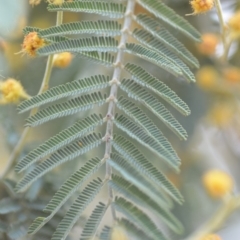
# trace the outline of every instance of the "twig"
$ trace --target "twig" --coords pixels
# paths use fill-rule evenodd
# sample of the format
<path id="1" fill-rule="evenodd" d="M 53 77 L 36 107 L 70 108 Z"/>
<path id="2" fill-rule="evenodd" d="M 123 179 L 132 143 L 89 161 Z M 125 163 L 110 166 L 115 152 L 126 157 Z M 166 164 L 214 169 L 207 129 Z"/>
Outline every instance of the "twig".
<path id="1" fill-rule="evenodd" d="M 113 124 L 115 109 L 115 102 L 117 98 L 118 83 L 119 85 L 121 78 L 120 80 L 122 69 L 122 64 L 124 59 L 124 55 L 123 48 L 124 48 L 128 38 L 129 34 L 129 30 L 131 26 L 132 21 L 132 17 L 135 6 L 135 0 L 129 0 L 127 4 L 125 15 L 120 42 L 118 47 L 118 51 L 115 64 L 113 65 L 115 66 L 111 83 L 112 84 L 111 86 L 110 95 L 108 99 L 109 103 L 108 110 L 106 118 L 107 122 L 106 133 L 104 139 L 106 141 L 105 158 L 109 160 L 112 149 L 112 146 L 111 141 L 113 137 Z M 106 161 L 106 178 L 111 179 L 112 169 L 110 165 L 109 166 L 108 161 Z M 112 202 L 114 197 L 112 188 L 110 186 L 109 188 L 109 201 Z M 112 215 L 115 222 L 116 219 L 116 212 L 114 208 L 112 206 Z"/>
<path id="2" fill-rule="evenodd" d="M 222 205 L 214 215 L 202 228 L 187 239 L 188 240 L 200 240 L 205 236 L 210 233 L 213 233 L 220 229 L 226 220 L 233 212 L 235 210 L 238 208 L 240 208 L 240 196 L 231 196 L 227 198 Z"/>
<path id="3" fill-rule="evenodd" d="M 26 127 L 23 132 L 17 144 L 13 150 L 7 162 L 7 165 L 3 171 L 0 177 L 0 181 L 2 181 L 8 174 L 11 170 L 15 162 L 18 157 L 25 142 L 30 131 L 30 127 Z M 38 94 L 40 94 L 47 90 L 48 88 L 50 78 L 52 70 L 53 60 L 53 56 L 55 55 L 49 55 L 48 58 L 44 75 L 41 87 L 40 88 Z M 63 13 L 62 11 L 58 11 L 57 14 L 56 26 L 62 24 L 63 18 Z M 30 115 L 30 116 L 36 113 L 38 109 L 36 108 L 35 108 L 31 110 Z"/>

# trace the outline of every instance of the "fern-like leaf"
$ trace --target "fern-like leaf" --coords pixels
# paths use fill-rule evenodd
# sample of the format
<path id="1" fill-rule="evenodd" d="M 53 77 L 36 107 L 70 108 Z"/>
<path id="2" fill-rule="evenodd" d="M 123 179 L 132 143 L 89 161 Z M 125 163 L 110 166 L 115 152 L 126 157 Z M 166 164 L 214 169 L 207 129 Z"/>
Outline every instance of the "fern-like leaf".
<path id="1" fill-rule="evenodd" d="M 106 205 L 100 202 L 95 208 L 92 213 L 85 225 L 82 232 L 80 239 L 81 240 L 85 240 L 94 239 L 95 235 L 96 237 L 96 232 L 98 229 L 98 227 L 104 215 L 108 208 L 108 205 Z"/>
<path id="2" fill-rule="evenodd" d="M 145 47 L 142 45 L 131 43 L 127 44 L 126 43 L 126 47 L 125 51 L 131 54 L 139 57 L 146 60 L 151 62 L 164 69 L 175 76 L 182 76 L 183 74 L 180 68 L 175 64 L 168 60 L 165 56 L 161 55 L 150 49 Z"/>
<path id="3" fill-rule="evenodd" d="M 118 41 L 111 37 L 90 37 L 92 38 L 73 39 L 69 39 L 64 41 L 56 42 L 53 43 L 39 49 L 37 52 L 40 56 L 47 56 L 53 54 L 64 52 L 71 52 L 76 53 L 80 52 L 80 53 L 85 51 L 88 52 L 96 51 L 103 52 L 115 52 L 117 51 Z"/>
<path id="4" fill-rule="evenodd" d="M 122 219 L 118 221 L 118 225 L 124 229 L 127 233 L 129 237 L 131 237 L 135 240 L 153 240 L 153 238 L 149 237 L 144 231 L 136 227 L 135 224 L 124 218 L 122 218 Z"/>
<path id="5" fill-rule="evenodd" d="M 155 186 L 151 183 L 131 166 L 123 157 L 115 153 L 113 153 L 109 162 L 110 165 L 117 171 L 126 179 L 136 186 L 142 191 L 146 193 L 150 198 L 154 199 L 160 204 L 166 208 L 169 208 L 169 204 L 168 200 L 162 192 L 161 192 L 155 188 Z"/>
<path id="6" fill-rule="evenodd" d="M 158 18 L 180 31 L 187 36 L 196 41 L 200 42 L 201 40 L 201 34 L 190 24 L 182 17 L 178 15 L 164 3 L 160 0 L 138 0 L 139 3 L 151 13 L 155 15 Z"/>
<path id="7" fill-rule="evenodd" d="M 121 24 L 115 21 L 99 20 L 97 21 L 89 21 L 75 22 L 63 24 L 59 26 L 50 27 L 50 28 L 42 30 L 41 30 L 37 33 L 43 38 L 55 36 L 59 36 L 71 34 L 95 34 L 107 36 L 117 36 L 121 34 Z"/>
<path id="8" fill-rule="evenodd" d="M 187 48 L 162 26 L 153 18 L 147 15 L 143 14 L 140 14 L 135 17 L 135 19 L 145 30 L 149 32 L 168 48 L 187 63 L 190 66 L 198 68 L 199 67 L 199 63 L 198 61 Z"/>
<path id="9" fill-rule="evenodd" d="M 110 227 L 106 226 L 105 225 L 101 232 L 99 238 L 99 240 L 110 240 L 111 239 L 112 229 Z"/>
<path id="10" fill-rule="evenodd" d="M 143 29 L 138 30 L 136 28 L 132 34 L 134 38 L 147 47 L 148 47 L 159 54 L 163 56 L 171 62 L 180 68 L 182 72 L 184 77 L 189 81 L 195 82 L 195 77 L 194 75 L 191 71 L 186 64 L 167 48 L 157 39 L 153 37 L 150 33 Z"/>
<path id="11" fill-rule="evenodd" d="M 118 108 L 122 110 L 134 120 L 134 122 L 138 123 L 148 134 L 149 135 L 156 140 L 157 140 L 162 149 L 158 154 L 161 154 L 161 158 L 163 159 L 169 164 L 177 170 L 180 164 L 180 160 L 177 155 L 168 141 L 163 135 L 159 129 L 144 112 L 133 103 L 128 100 L 123 98 L 124 97 L 120 97 L 118 102 L 117 104 Z"/>
<path id="12" fill-rule="evenodd" d="M 177 189 L 166 177 L 163 173 L 162 173 L 155 167 L 153 165 L 139 150 L 133 143 L 127 140 L 123 137 L 119 135 L 114 137 L 113 144 L 114 149 L 126 159 L 138 172 L 142 174 L 148 178 L 155 184 L 159 187 L 163 189 L 167 193 L 175 200 L 180 204 L 184 201 L 182 196 Z"/>
<path id="13" fill-rule="evenodd" d="M 68 235 L 70 231 L 81 215 L 85 209 L 89 204 L 96 196 L 101 189 L 104 183 L 100 179 L 90 182 L 87 186 L 81 193 L 70 208 L 62 220 L 59 224 L 56 230 L 51 239 L 54 240 L 65 240 Z"/>
<path id="14" fill-rule="evenodd" d="M 81 52 L 76 55 L 82 58 L 86 59 L 92 62 L 103 65 L 107 67 L 112 67 L 114 62 L 114 56 L 109 53 L 105 52 L 98 52 L 96 51 L 92 52 Z"/>
<path id="15" fill-rule="evenodd" d="M 181 125 L 165 107 L 154 96 L 149 94 L 147 91 L 138 84 L 128 79 L 123 79 L 122 84 L 121 82 L 120 88 L 125 91 L 128 95 L 130 97 L 136 100 L 141 102 L 160 119 L 166 126 L 170 129 L 181 139 L 187 140 L 187 134 L 185 130 Z"/>
<path id="16" fill-rule="evenodd" d="M 108 86 L 109 78 L 108 76 L 101 75 L 97 75 L 91 77 L 73 81 L 65 84 L 54 87 L 41 94 L 37 95 L 33 97 L 28 100 L 23 101 L 18 107 L 19 112 L 21 113 L 36 107 L 38 107 L 44 104 L 49 103 L 62 98 L 76 95 L 89 92 L 94 90 L 106 88 Z"/>
<path id="17" fill-rule="evenodd" d="M 102 96 L 103 95 L 99 92 L 94 92 L 94 93 L 81 96 L 55 105 L 50 106 L 42 110 L 41 110 L 34 115 L 30 116 L 26 121 L 26 126 L 29 126 L 34 127 L 54 119 L 74 114 L 81 111 L 85 111 L 91 109 L 96 105 L 100 106 L 104 104 L 106 101 L 106 95 Z"/>
<path id="18" fill-rule="evenodd" d="M 77 141 L 59 150 L 43 162 L 36 166 L 33 170 L 26 174 L 22 180 L 17 184 L 16 189 L 19 193 L 23 191 L 31 184 L 39 178 L 47 173 L 57 166 L 63 163 L 71 160 L 81 155 L 98 146 L 102 143 L 102 139 L 101 134 L 97 134 L 93 133 L 81 138 Z"/>
<path id="19" fill-rule="evenodd" d="M 94 158 L 89 161 L 82 167 L 68 178 L 65 182 L 55 194 L 51 200 L 47 205 L 44 210 L 46 212 L 51 214 L 47 217 L 45 218 L 43 217 L 37 217 L 29 228 L 29 234 L 34 234 L 52 218 L 63 205 L 81 186 L 93 173 L 97 171 L 104 162 L 105 161 L 98 159 L 100 158 Z"/>
<path id="20" fill-rule="evenodd" d="M 124 68 L 127 71 L 131 74 L 133 80 L 137 83 L 151 90 L 170 104 L 176 109 L 184 115 L 186 115 L 186 116 L 190 114 L 190 110 L 186 103 L 180 99 L 174 91 L 173 91 L 167 86 L 162 82 L 157 79 L 149 73 L 139 66 L 135 65 L 136 64 L 127 63 Z"/>
<path id="21" fill-rule="evenodd" d="M 116 3 L 96 1 L 83 2 L 77 1 L 73 1 L 75 2 L 64 2 L 61 6 L 52 4 L 48 6 L 48 10 L 51 11 L 63 11 L 78 12 L 93 13 L 98 14 L 112 18 L 122 18 L 124 15 L 126 7 L 120 3 Z"/>
<path id="22" fill-rule="evenodd" d="M 117 197 L 114 202 L 113 205 L 115 209 L 123 214 L 130 219 L 131 222 L 133 222 L 148 235 L 155 240 L 166 240 L 166 238 L 162 233 L 147 215 L 142 211 L 134 205 L 123 198 L 121 197 L 119 198 Z"/>
<path id="23" fill-rule="evenodd" d="M 177 233 L 182 233 L 183 228 L 179 221 L 171 214 L 169 210 L 167 210 L 161 206 L 158 202 L 153 199 L 151 199 L 148 195 L 141 191 L 135 186 L 133 185 L 128 181 L 123 178 L 113 174 L 112 179 L 109 183 L 109 185 L 119 193 L 123 195 L 130 200 L 135 204 L 139 204 L 147 209 L 151 209 L 153 213 L 154 213 L 171 229 Z"/>
<path id="24" fill-rule="evenodd" d="M 28 154 L 22 159 L 19 162 L 16 166 L 15 169 L 17 172 L 21 172 L 27 168 L 34 163 L 41 159 L 65 146 L 78 138 L 82 137 L 85 134 L 92 131 L 98 126 L 102 124 L 103 124 L 103 119 L 101 115 L 94 114 L 87 117 L 78 121 L 74 124 L 68 128 L 62 131 L 56 135 L 52 137 L 36 148 Z"/>
<path id="25" fill-rule="evenodd" d="M 171 158 L 162 146 L 163 145 L 150 135 L 140 126 L 132 121 L 128 118 L 122 115 L 118 116 L 117 114 L 114 121 L 114 122 L 117 127 L 126 133 L 132 138 L 147 148 L 155 153 L 159 157 L 163 159 L 169 164 L 177 170 L 180 164 L 180 162 L 175 162 L 175 159 Z"/>

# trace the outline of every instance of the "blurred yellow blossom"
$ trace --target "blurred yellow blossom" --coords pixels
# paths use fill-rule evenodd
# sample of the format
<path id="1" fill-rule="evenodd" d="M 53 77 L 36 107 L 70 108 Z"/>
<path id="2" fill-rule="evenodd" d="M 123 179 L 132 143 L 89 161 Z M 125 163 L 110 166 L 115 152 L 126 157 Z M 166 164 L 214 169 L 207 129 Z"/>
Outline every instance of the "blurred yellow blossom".
<path id="1" fill-rule="evenodd" d="M 191 0 L 190 3 L 191 6 L 193 10 L 193 13 L 189 14 L 186 15 L 194 15 L 204 13 L 212 9 L 214 5 L 214 0 Z"/>
<path id="2" fill-rule="evenodd" d="M 25 99 L 29 98 L 29 96 L 25 91 L 20 82 L 14 79 L 10 78 L 4 81 L 0 81 L 0 92 L 2 96 L 1 97 L 0 103 L 2 104 L 13 103 L 18 103 L 21 98 L 25 98 Z"/>
<path id="3" fill-rule="evenodd" d="M 208 235 L 201 239 L 204 240 L 221 240 L 220 236 L 215 234 L 210 234 Z"/>
<path id="4" fill-rule="evenodd" d="M 207 33 L 202 35 L 202 41 L 201 43 L 197 45 L 198 50 L 201 54 L 209 56 L 214 54 L 216 50 L 216 48 L 219 42 L 219 39 L 217 35 L 211 33 Z"/>
<path id="5" fill-rule="evenodd" d="M 40 4 L 41 0 L 29 0 L 29 4 L 33 6 L 36 5 Z"/>
<path id="6" fill-rule="evenodd" d="M 239 37 L 240 37 L 240 11 L 237 11 L 230 19 L 228 23 L 228 25 L 230 29 L 231 38 L 235 39 Z"/>
<path id="7" fill-rule="evenodd" d="M 71 53 L 67 52 L 62 52 L 64 53 L 56 54 L 54 55 L 53 64 L 53 66 L 61 68 L 65 68 L 69 66 L 72 60 L 73 56 Z"/>
<path id="8" fill-rule="evenodd" d="M 225 69 L 224 68 L 223 75 L 224 78 L 227 82 L 232 83 L 240 83 L 240 68 L 234 67 L 229 67 Z"/>
<path id="9" fill-rule="evenodd" d="M 116 226 L 115 228 L 114 226 L 111 236 L 111 240 L 128 240 L 128 238 L 124 230 L 120 227 Z"/>
<path id="10" fill-rule="evenodd" d="M 215 69 L 214 67 L 210 66 L 205 66 L 201 68 L 200 68 L 196 75 L 197 82 L 198 86 L 204 90 L 210 90 L 215 87 L 217 82 L 219 78 L 219 74 L 218 73 Z"/>
<path id="11" fill-rule="evenodd" d="M 203 183 L 206 189 L 210 196 L 217 198 L 219 198 L 223 197 L 227 194 L 231 192 L 233 189 L 233 180 L 231 176 L 225 172 L 217 169 L 213 169 L 215 170 L 211 170 L 205 173 L 203 177 Z"/>
<path id="12" fill-rule="evenodd" d="M 209 116 L 211 123 L 219 127 L 224 127 L 230 124 L 234 114 L 234 109 L 232 105 L 227 103 L 220 103 L 216 105 L 210 110 Z"/>

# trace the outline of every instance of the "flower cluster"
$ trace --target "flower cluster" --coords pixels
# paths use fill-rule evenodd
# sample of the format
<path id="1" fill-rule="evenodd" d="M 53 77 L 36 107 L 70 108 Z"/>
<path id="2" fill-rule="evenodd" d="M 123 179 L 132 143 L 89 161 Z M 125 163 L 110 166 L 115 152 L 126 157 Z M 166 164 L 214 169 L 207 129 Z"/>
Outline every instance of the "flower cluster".
<path id="1" fill-rule="evenodd" d="M 73 56 L 71 53 L 67 52 L 62 52 L 64 53 L 56 54 L 54 55 L 53 64 L 53 66 L 60 68 L 65 68 L 69 66 L 72 60 Z"/>
<path id="2" fill-rule="evenodd" d="M 40 48 L 46 45 L 46 41 L 38 36 L 37 32 L 29 32 L 24 38 L 22 46 L 22 52 L 27 53 L 29 56 L 34 57 L 36 56 L 36 51 Z"/>
<path id="3" fill-rule="evenodd" d="M 215 234 L 210 234 L 206 236 L 201 240 L 221 240 L 220 236 Z"/>
<path id="4" fill-rule="evenodd" d="M 232 192 L 233 188 L 233 180 L 231 176 L 225 172 L 217 169 L 213 169 L 215 170 L 211 170 L 205 173 L 203 177 L 203 183 L 205 187 L 205 188 L 209 194 L 211 196 L 215 198 L 219 198 L 223 197 L 228 194 Z"/>
<path id="5" fill-rule="evenodd" d="M 190 4 L 193 10 L 193 13 L 189 14 L 186 15 L 194 15 L 204 13 L 212 9 L 214 5 L 214 0 L 193 0 L 189 2 L 191 3 Z"/>
<path id="6" fill-rule="evenodd" d="M 4 81 L 0 81 L 0 92 L 2 96 L 1 97 L 0 102 L 1 104 L 14 103 L 18 103 L 21 98 L 25 98 L 25 99 L 29 98 L 29 96 L 25 91 L 20 82 L 14 79 L 10 78 Z"/>

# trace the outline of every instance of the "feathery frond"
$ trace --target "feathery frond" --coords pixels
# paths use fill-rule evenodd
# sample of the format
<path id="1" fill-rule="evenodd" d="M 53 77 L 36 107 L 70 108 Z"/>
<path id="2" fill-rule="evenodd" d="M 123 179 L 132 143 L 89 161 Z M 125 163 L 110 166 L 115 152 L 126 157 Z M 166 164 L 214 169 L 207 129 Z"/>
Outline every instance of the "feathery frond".
<path id="1" fill-rule="evenodd" d="M 57 166 L 63 163 L 71 160 L 81 155 L 98 146 L 102 143 L 102 139 L 101 134 L 99 134 L 93 133 L 81 138 L 77 141 L 76 141 L 65 147 L 59 150 L 53 154 L 47 159 L 35 167 L 35 168 L 25 175 L 25 177 L 17 183 L 16 189 L 19 193 L 23 191 L 31 184 L 39 178 Z"/>
<path id="2" fill-rule="evenodd" d="M 198 68 L 199 67 L 199 63 L 198 61 L 186 47 L 176 38 L 153 18 L 147 15 L 143 14 L 140 14 L 135 17 L 135 19 L 145 30 L 149 32 L 173 52 L 190 66 Z"/>
<path id="3" fill-rule="evenodd" d="M 73 174 L 67 180 L 55 194 L 51 200 L 47 205 L 44 210 L 46 212 L 51 214 L 47 217 L 45 218 L 43 217 L 37 217 L 29 228 L 29 234 L 34 234 L 52 218 L 63 205 L 81 186 L 93 173 L 97 171 L 104 162 L 98 158 L 94 158 L 89 161 L 81 168 L 78 170 Z"/>
<path id="4" fill-rule="evenodd" d="M 124 66 L 124 69 L 130 73 L 132 77 L 133 80 L 137 83 L 149 89 L 165 100 L 167 102 L 184 115 L 188 115 L 190 114 L 190 110 L 186 103 L 181 100 L 174 91 L 173 91 L 167 86 L 149 73 L 141 67 L 134 64 L 128 63 Z"/>
<path id="5" fill-rule="evenodd" d="M 147 194 L 150 198 L 155 199 L 158 203 L 167 208 L 169 207 L 169 203 L 162 192 L 158 191 L 153 184 L 149 182 L 146 178 L 142 176 L 121 156 L 115 153 L 113 153 L 109 162 L 110 165 L 117 171 L 127 180 L 129 181 L 136 186 L 141 190 Z"/>
<path id="6" fill-rule="evenodd" d="M 167 179 L 165 175 L 158 170 L 138 149 L 132 142 L 128 141 L 123 137 L 119 135 L 114 137 L 113 144 L 114 149 L 126 159 L 135 169 L 148 178 L 155 184 L 159 187 L 165 191 L 175 200 L 180 203 L 184 202 L 183 201 L 183 198 L 179 192 L 173 184 Z"/>
<path id="7" fill-rule="evenodd" d="M 117 21 L 99 20 L 97 21 L 89 21 L 75 22 L 63 24 L 59 26 L 57 26 L 51 27 L 47 29 L 41 30 L 37 33 L 43 38 L 47 38 L 47 37 L 77 34 L 94 34 L 108 36 L 117 36 L 121 34 L 121 23 L 120 25 Z"/>
<path id="8" fill-rule="evenodd" d="M 72 115 L 76 113 L 81 111 L 85 111 L 91 109 L 96 105 L 100 106 L 104 104 L 106 101 L 106 95 L 102 96 L 101 92 L 94 92 L 94 93 L 81 96 L 55 105 L 50 106 L 44 109 L 29 117 L 26 121 L 26 126 L 29 126 L 34 127 L 54 119 L 59 118 L 65 116 Z"/>
<path id="9" fill-rule="evenodd" d="M 125 91 L 128 95 L 130 97 L 136 100 L 141 102 L 152 112 L 170 129 L 181 139 L 182 139 L 186 140 L 187 136 L 187 134 L 185 130 L 180 124 L 166 108 L 152 95 L 151 95 L 143 88 L 138 84 L 128 79 L 123 79 L 120 88 Z"/>
<path id="10" fill-rule="evenodd" d="M 126 217 L 130 219 L 130 221 L 135 223 L 139 228 L 144 230 L 145 233 L 155 240 L 166 240 L 166 238 L 162 233 L 147 215 L 142 211 L 134 205 L 123 198 L 119 198 L 117 197 L 113 203 L 114 208 L 118 211 L 125 215 Z"/>
<path id="11" fill-rule="evenodd" d="M 20 161 L 16 166 L 15 169 L 17 172 L 21 172 L 27 168 L 34 163 L 50 154 L 51 154 L 65 146 L 78 138 L 82 137 L 85 134 L 92 131 L 98 126 L 102 124 L 103 124 L 103 119 L 101 115 L 94 114 L 87 117 L 78 121 L 68 128 L 62 131 L 56 135 L 52 137 L 36 148 L 28 154 L 22 159 Z"/>
<path id="12" fill-rule="evenodd" d="M 124 15 L 126 9 L 125 6 L 120 3 L 116 3 L 96 1 L 80 2 L 82 1 L 75 1 L 73 2 L 64 2 L 61 6 L 52 4 L 48 6 L 48 10 L 51 11 L 63 11 L 78 12 L 93 13 L 109 17 L 110 18 L 122 18 Z"/>
<path id="13" fill-rule="evenodd" d="M 70 208 L 58 226 L 52 237 L 52 240 L 65 240 L 68 235 L 70 231 L 81 215 L 82 213 L 89 204 L 96 196 L 101 189 L 104 183 L 100 180 L 102 179 L 96 179 L 98 180 L 94 180 L 87 185 L 87 186 L 81 193 Z"/>
<path id="14" fill-rule="evenodd" d="M 151 199 L 148 195 L 141 191 L 135 186 L 128 181 L 123 178 L 113 174 L 112 178 L 113 179 L 109 181 L 110 186 L 114 189 L 119 193 L 123 195 L 135 204 L 137 203 L 138 204 L 147 209 L 151 209 L 153 213 L 155 213 L 164 223 L 168 225 L 168 227 L 177 233 L 181 233 L 183 229 L 183 228 L 179 221 L 172 215 L 170 211 L 160 205 L 159 202 L 155 201 L 155 199 Z"/>
<path id="15" fill-rule="evenodd" d="M 111 37 L 90 37 L 92 38 L 73 39 L 69 39 L 64 41 L 56 42 L 50 44 L 44 47 L 40 48 L 37 52 L 40 56 L 47 56 L 47 55 L 59 53 L 64 52 L 71 52 L 76 53 L 97 51 L 102 52 L 115 52 L 117 51 L 118 41 Z"/>
<path id="16" fill-rule="evenodd" d="M 100 202 L 95 208 L 92 213 L 85 225 L 85 227 L 84 227 L 81 235 L 80 240 L 87 240 L 92 239 L 96 236 L 96 232 L 98 229 L 98 227 L 104 215 L 108 208 L 108 205 L 106 205 Z"/>
<path id="17" fill-rule="evenodd" d="M 98 90 L 105 88 L 108 86 L 109 78 L 108 76 L 101 75 L 98 75 L 87 78 L 85 78 L 66 83 L 52 88 L 41 94 L 37 95 L 33 97 L 28 100 L 23 101 L 18 107 L 19 112 L 21 113 L 36 107 L 38 107 L 44 104 L 49 103 L 62 98 L 72 96 L 89 92 L 89 91 Z"/>
<path id="18" fill-rule="evenodd" d="M 151 13 L 153 14 L 164 22 L 170 25 L 178 30 L 195 41 L 201 42 L 201 36 L 199 32 L 190 24 L 182 17 L 178 15 L 164 3 L 162 1 L 158 0 L 138 0 L 139 3 Z"/>

